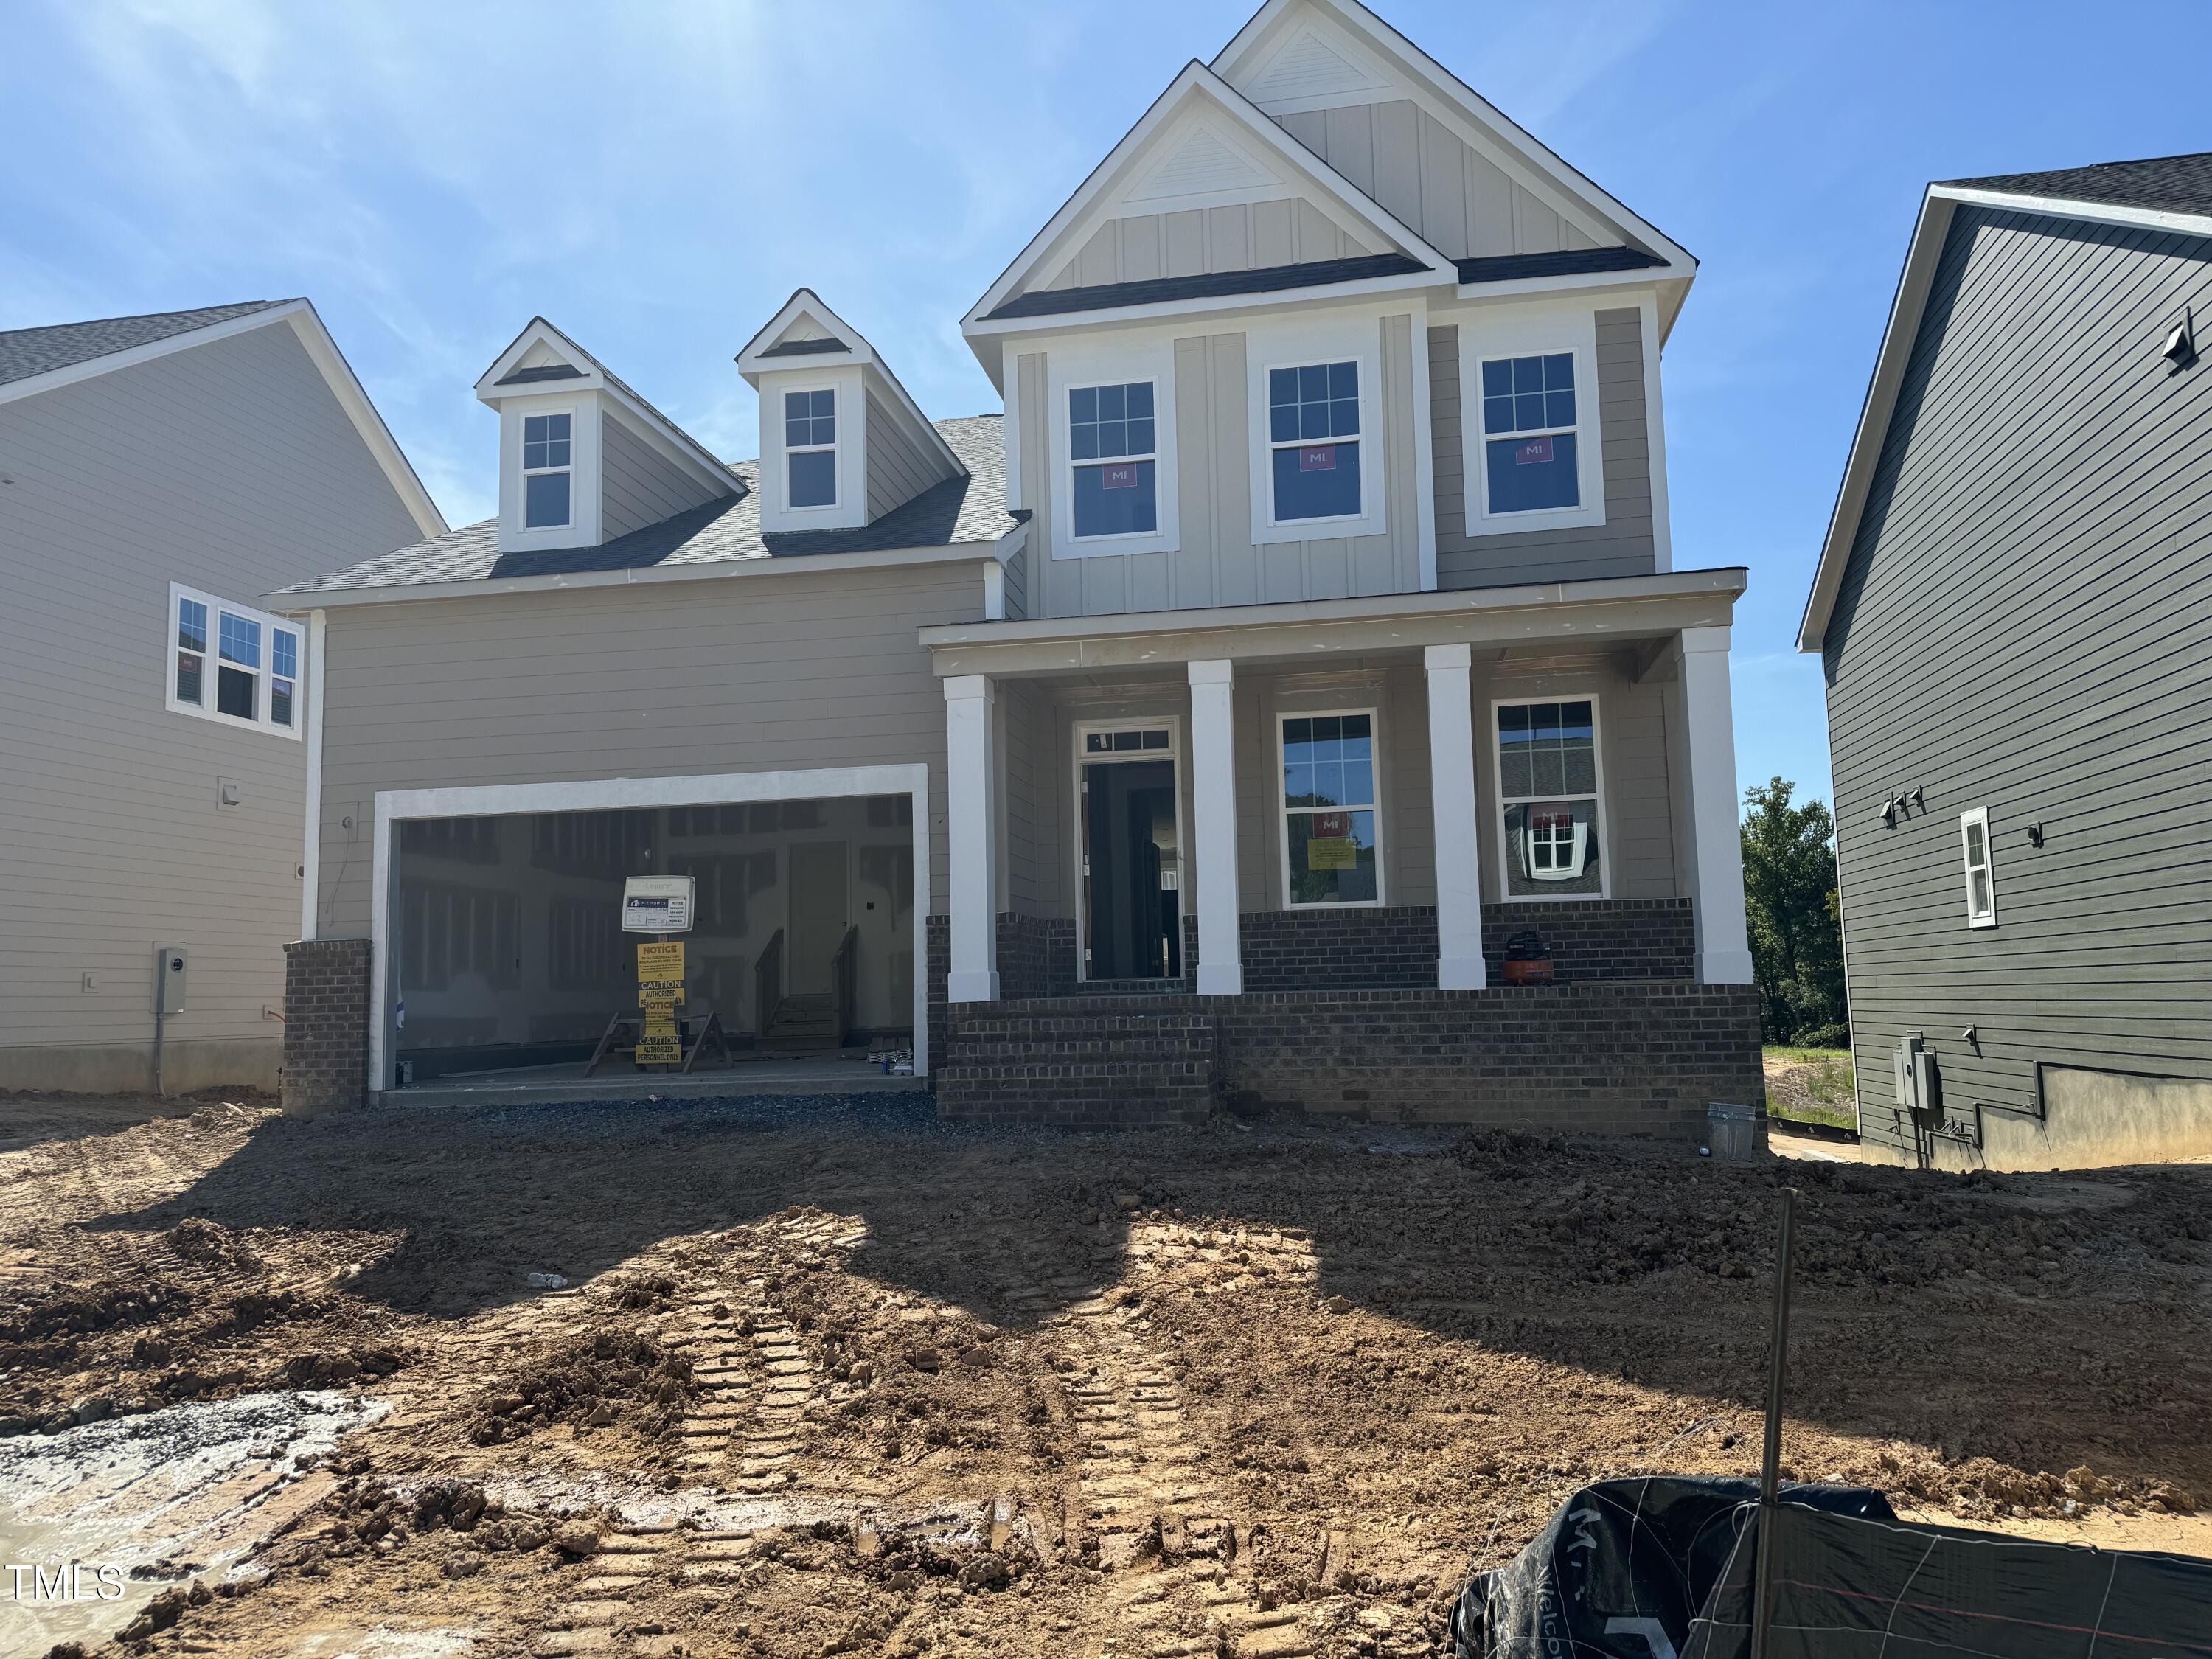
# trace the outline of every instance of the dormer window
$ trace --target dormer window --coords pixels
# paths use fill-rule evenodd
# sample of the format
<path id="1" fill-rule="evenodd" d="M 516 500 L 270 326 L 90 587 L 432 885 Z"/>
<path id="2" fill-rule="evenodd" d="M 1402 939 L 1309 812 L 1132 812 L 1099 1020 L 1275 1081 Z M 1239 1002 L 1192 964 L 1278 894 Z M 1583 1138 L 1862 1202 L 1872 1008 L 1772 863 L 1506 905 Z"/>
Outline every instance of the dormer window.
<path id="1" fill-rule="evenodd" d="M 788 507 L 794 508 L 834 507 L 837 501 L 837 472 L 836 395 L 834 388 L 786 392 L 784 402 Z"/>
<path id="2" fill-rule="evenodd" d="M 523 421 L 524 526 L 526 529 L 562 528 L 570 525 L 572 515 L 572 414 L 566 413 L 526 416 Z"/>

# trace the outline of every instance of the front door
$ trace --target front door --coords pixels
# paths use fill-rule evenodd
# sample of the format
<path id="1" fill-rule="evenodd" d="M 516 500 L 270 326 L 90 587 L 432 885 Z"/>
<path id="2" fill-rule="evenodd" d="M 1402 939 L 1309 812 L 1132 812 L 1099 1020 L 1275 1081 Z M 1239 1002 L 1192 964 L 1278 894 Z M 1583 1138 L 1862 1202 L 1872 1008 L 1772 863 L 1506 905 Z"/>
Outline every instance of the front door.
<path id="1" fill-rule="evenodd" d="M 1173 977 L 1182 972 L 1177 793 L 1175 761 L 1164 754 L 1170 735 L 1165 730 L 1088 733 L 1080 771 L 1085 881 L 1085 978 L 1092 980 Z M 1101 739 L 1137 739 L 1124 748 L 1090 749 Z"/>
<path id="2" fill-rule="evenodd" d="M 848 843 L 841 841 L 794 842 L 790 848 L 789 943 L 787 993 L 794 994 L 817 994 L 831 991 L 831 964 L 848 925 Z"/>

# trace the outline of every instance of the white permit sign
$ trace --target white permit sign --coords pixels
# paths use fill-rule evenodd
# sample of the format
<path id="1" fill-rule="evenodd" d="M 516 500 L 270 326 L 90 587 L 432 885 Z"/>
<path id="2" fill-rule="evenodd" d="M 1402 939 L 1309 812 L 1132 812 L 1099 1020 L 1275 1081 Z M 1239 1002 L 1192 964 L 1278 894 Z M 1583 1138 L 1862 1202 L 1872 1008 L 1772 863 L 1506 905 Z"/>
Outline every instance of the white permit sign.
<path id="1" fill-rule="evenodd" d="M 622 922 L 623 931 L 659 933 L 686 932 L 692 928 L 696 878 L 688 877 L 630 877 L 625 881 Z"/>

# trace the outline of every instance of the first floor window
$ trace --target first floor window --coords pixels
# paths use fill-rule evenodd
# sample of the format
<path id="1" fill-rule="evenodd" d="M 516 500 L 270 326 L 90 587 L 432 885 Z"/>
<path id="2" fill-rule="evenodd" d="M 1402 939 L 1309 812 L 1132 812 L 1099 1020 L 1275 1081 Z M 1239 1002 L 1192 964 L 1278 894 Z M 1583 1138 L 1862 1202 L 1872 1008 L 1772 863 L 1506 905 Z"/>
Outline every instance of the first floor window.
<path id="1" fill-rule="evenodd" d="M 786 392 L 784 401 L 788 507 L 794 508 L 836 506 L 837 497 L 837 471 L 835 388 Z"/>
<path id="2" fill-rule="evenodd" d="M 1068 453 L 1072 465 L 1073 534 L 1079 538 L 1151 533 L 1158 530 L 1158 486 L 1154 384 L 1145 381 L 1069 389 Z"/>
<path id="3" fill-rule="evenodd" d="M 1543 898 L 1602 895 L 1603 884 L 1599 845 L 1601 817 L 1594 700 L 1500 704 L 1496 716 L 1506 897 Z"/>
<path id="4" fill-rule="evenodd" d="M 1276 523 L 1355 517 L 1361 515 L 1359 365 L 1354 361 L 1269 369 L 1268 389 L 1273 518 Z"/>
<path id="5" fill-rule="evenodd" d="M 1960 819 L 1966 901 L 1966 918 L 1969 927 L 1995 927 L 1996 921 L 1991 851 L 1989 836 L 1988 809 L 1983 806 L 1962 814 Z"/>
<path id="6" fill-rule="evenodd" d="M 297 626 L 263 612 L 173 584 L 170 592 L 170 653 L 168 707 L 173 710 L 298 736 L 302 640 Z"/>
<path id="7" fill-rule="evenodd" d="M 1577 401 L 1574 354 L 1564 352 L 1485 361 L 1481 365 L 1481 408 L 1488 512 L 1492 514 L 1572 508 L 1580 505 Z"/>
<path id="8" fill-rule="evenodd" d="M 525 528 L 562 528 L 570 523 L 573 416 L 565 413 L 525 416 L 523 452 Z"/>
<path id="9" fill-rule="evenodd" d="M 1371 904 L 1380 901 L 1373 714 L 1362 712 L 1285 718 L 1281 724 L 1287 899 L 1290 907 Z"/>

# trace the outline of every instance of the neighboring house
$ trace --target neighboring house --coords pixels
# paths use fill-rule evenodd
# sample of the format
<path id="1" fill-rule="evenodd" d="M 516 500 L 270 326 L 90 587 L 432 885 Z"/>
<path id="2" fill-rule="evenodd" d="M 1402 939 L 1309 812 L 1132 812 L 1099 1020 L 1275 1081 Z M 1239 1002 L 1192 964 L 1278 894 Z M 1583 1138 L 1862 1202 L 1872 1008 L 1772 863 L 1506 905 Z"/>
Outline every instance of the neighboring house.
<path id="1" fill-rule="evenodd" d="M 1727 649 L 1743 570 L 1680 568 L 1668 522 L 1660 350 L 1696 273 L 1692 258 L 1351 0 L 1271 0 L 1216 58 L 1183 70 L 962 322 L 1006 413 L 931 420 L 858 328 L 801 289 L 737 356 L 762 400 L 762 457 L 725 466 L 560 330 L 534 319 L 476 386 L 500 417 L 500 517 L 323 576 L 269 601 L 327 634 L 316 937 L 295 955 L 295 982 L 366 1013 L 293 1032 L 301 1102 L 353 1099 L 398 1077 L 578 1054 L 637 994 L 615 902 L 626 873 L 695 875 L 701 920 L 687 940 L 690 1002 L 770 1046 L 912 1041 L 947 1113 L 1127 1121 L 1197 1115 L 1220 1094 L 1331 1111 L 1675 1128 L 1761 1089 L 1741 884 Z M 1546 952 L 1559 984 L 1501 987 L 1501 970 Z"/>
<path id="2" fill-rule="evenodd" d="M 1822 652 L 1828 693 L 1844 939 L 1863 1142 L 1871 1155 L 1954 1166 L 2048 1169 L 2212 1153 L 2212 743 L 2204 717 L 2212 638 L 2212 370 L 2197 356 L 2212 309 L 2212 154 L 1936 184 L 1927 191 L 1800 633 L 1800 649 Z"/>
<path id="3" fill-rule="evenodd" d="M 171 1093 L 217 1085 L 276 1086 L 288 943 L 302 914 L 299 863 L 314 661 L 306 628 L 262 610 L 258 596 L 347 556 L 364 556 L 443 530 L 444 523 L 307 300 L 250 303 L 0 332 L 0 568 L 12 625 L 0 662 L 0 1088 L 137 1091 L 155 1084 L 156 948 L 182 957 L 181 1009 L 162 1020 L 161 1083 Z"/>

